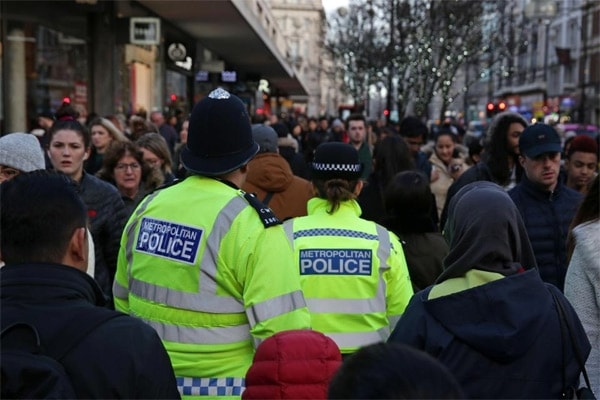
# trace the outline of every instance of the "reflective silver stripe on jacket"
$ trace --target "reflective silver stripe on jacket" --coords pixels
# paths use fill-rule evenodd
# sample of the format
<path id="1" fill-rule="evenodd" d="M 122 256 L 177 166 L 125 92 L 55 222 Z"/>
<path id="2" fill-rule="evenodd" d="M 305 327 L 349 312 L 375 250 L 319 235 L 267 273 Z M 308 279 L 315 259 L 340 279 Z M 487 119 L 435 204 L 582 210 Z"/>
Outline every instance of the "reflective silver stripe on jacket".
<path id="1" fill-rule="evenodd" d="M 388 262 L 391 253 L 392 245 L 390 239 L 389 233 L 386 228 L 385 228 L 377 224 L 377 229 L 380 241 L 380 245 L 378 251 L 378 256 L 381 261 L 380 272 L 382 273 L 386 270 L 390 269 Z M 389 327 L 392 331 L 401 317 L 401 315 L 388 315 Z M 379 295 L 383 296 L 385 302 L 386 288 L 385 281 L 380 273 L 380 280 Z M 386 338 L 389 336 L 390 332 L 388 331 Z"/>
<path id="2" fill-rule="evenodd" d="M 377 312 L 386 312 L 385 296 L 382 300 L 378 294 L 377 297 L 365 299 L 356 299 L 322 298 L 315 299 L 307 298 L 306 301 L 308 307 L 311 313 L 329 313 L 352 314 L 361 314 Z"/>
<path id="3" fill-rule="evenodd" d="M 157 190 L 143 199 L 142 203 L 135 209 L 135 218 L 123 228 L 127 235 L 127 241 L 125 247 L 125 256 L 127 264 L 127 275 L 129 281 L 131 278 L 131 270 L 133 241 L 134 229 L 139 221 L 139 216 L 147 207 L 149 203 L 158 193 Z M 113 296 L 123 300 L 127 300 L 129 292 L 128 288 L 123 286 L 115 279 L 113 283 Z"/>
<path id="4" fill-rule="evenodd" d="M 124 300 L 127 300 L 129 292 L 127 288 L 123 286 L 115 279 L 113 285 L 113 295 L 116 299 L 117 298 Z"/>
<path id="5" fill-rule="evenodd" d="M 169 324 L 151 320 L 140 318 L 143 321 L 154 328 L 157 332 L 162 340 L 179 343 L 196 344 L 225 344 L 243 341 L 250 340 L 251 336 L 249 332 L 250 327 L 246 324 L 228 327 L 212 327 L 208 328 L 198 327 L 193 327 Z"/>
<path id="6" fill-rule="evenodd" d="M 368 332 L 340 333 L 324 333 L 334 340 L 340 349 L 349 348 L 360 347 L 379 342 L 386 341 L 390 334 L 390 330 L 389 327 L 385 327 L 376 331 Z"/>
<path id="7" fill-rule="evenodd" d="M 175 308 L 201 312 L 216 313 L 237 313 L 244 312 L 244 308 L 241 301 L 232 297 L 220 296 L 210 293 L 193 293 L 180 291 L 138 280 L 134 278 L 130 278 L 129 286 L 129 292 L 135 296 Z"/>
<path id="8" fill-rule="evenodd" d="M 395 315 L 393 316 L 388 316 L 389 323 L 391 331 L 392 330 L 393 330 L 400 319 L 401 317 L 401 315 Z"/>
<path id="9" fill-rule="evenodd" d="M 291 248 L 294 249 L 294 244 L 293 225 L 293 221 L 294 220 L 290 219 L 283 223 L 283 228 L 290 244 Z"/>
<path id="10" fill-rule="evenodd" d="M 377 253 L 378 257 L 380 261 L 380 271 L 391 269 L 387 261 L 390 255 L 391 251 L 391 244 L 390 240 L 389 233 L 386 228 L 383 227 L 376 223 L 376 228 L 378 237 L 379 245 Z"/>
<path id="11" fill-rule="evenodd" d="M 257 323 L 295 310 L 306 306 L 302 292 L 299 290 L 294 292 L 289 293 L 254 304 L 246 310 L 247 316 L 251 327 L 254 327 Z"/>

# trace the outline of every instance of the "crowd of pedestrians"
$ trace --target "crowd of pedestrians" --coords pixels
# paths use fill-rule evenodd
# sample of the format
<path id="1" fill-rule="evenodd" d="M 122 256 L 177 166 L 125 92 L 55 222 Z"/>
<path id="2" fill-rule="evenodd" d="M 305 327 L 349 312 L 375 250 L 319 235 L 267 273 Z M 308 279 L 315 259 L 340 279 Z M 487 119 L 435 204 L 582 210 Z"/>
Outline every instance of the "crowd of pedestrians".
<path id="1" fill-rule="evenodd" d="M 240 98 L 219 87 L 197 103 L 187 119 L 153 112 L 148 117 L 95 116 L 87 123 L 66 103 L 53 115 L 39 115 L 40 134 L 11 133 L 0 136 L 2 351 L 2 397 L 30 398 L 44 396 L 90 398 L 314 398 L 568 398 L 574 390 L 587 385 L 600 392 L 600 292 L 598 139 L 582 135 L 568 139 L 552 125 L 528 123 L 520 114 L 505 112 L 493 117 L 482 140 L 463 141 L 464 131 L 454 120 L 430 129 L 418 118 L 409 115 L 396 125 L 382 126 L 354 113 L 343 119 L 313 118 L 292 114 L 252 120 Z M 56 377 L 43 386 L 31 367 L 3 349 L 30 349 L 32 342 L 61 364 L 70 384 L 58 384 Z"/>

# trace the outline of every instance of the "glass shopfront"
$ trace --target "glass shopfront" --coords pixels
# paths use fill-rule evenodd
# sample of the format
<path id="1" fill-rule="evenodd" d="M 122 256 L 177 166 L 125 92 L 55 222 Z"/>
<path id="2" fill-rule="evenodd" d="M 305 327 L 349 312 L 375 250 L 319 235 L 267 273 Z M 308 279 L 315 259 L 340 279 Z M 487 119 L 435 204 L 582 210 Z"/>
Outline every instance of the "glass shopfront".
<path id="1" fill-rule="evenodd" d="M 43 112 L 54 112 L 62 103 L 64 98 L 68 97 L 75 108 L 85 115 L 87 111 L 89 98 L 89 45 L 86 35 L 86 13 L 76 14 L 77 7 L 70 7 L 68 13 L 60 8 L 74 3 L 56 2 L 2 1 L 2 29 L 0 61 L 2 68 L 2 94 L 3 100 L 0 109 L 3 133 L 15 131 L 28 131 L 36 127 L 36 116 Z"/>

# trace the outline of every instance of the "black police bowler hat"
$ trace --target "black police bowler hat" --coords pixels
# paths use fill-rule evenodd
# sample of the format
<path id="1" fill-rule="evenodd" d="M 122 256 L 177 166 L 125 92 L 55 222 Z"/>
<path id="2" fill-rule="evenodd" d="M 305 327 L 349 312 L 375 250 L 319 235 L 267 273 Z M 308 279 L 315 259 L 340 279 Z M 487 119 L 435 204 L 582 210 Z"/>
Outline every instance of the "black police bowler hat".
<path id="1" fill-rule="evenodd" d="M 339 142 L 329 142 L 319 145 L 316 149 L 311 167 L 311 174 L 312 178 L 322 180 L 339 179 L 343 179 L 352 181 L 360 178 L 362 172 L 363 166 L 359 159 L 358 151 L 352 145 Z"/>
<path id="2" fill-rule="evenodd" d="M 220 88 L 213 91 L 195 106 L 190 115 L 187 145 L 182 151 L 181 160 L 185 168 L 191 172 L 208 176 L 215 176 L 228 173 L 244 165 L 258 153 L 260 147 L 253 139 L 250 121 L 245 104 L 236 96 Z"/>

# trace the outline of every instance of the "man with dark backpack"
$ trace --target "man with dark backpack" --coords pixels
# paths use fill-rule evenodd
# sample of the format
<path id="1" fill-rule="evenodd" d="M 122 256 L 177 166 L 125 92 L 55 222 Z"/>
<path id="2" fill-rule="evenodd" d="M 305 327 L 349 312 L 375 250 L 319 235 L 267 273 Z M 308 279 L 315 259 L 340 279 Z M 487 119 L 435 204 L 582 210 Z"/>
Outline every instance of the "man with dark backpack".
<path id="1" fill-rule="evenodd" d="M 2 306 L 1 321 L 1 398 L 179 398 L 174 374 L 167 354 L 156 332 L 141 321 L 103 307 L 105 301 L 100 288 L 93 279 L 85 273 L 88 263 L 87 211 L 70 179 L 61 173 L 41 170 L 20 175 L 0 185 L 0 240 L 1 258 L 6 264 L 0 271 L 0 285 Z"/>

